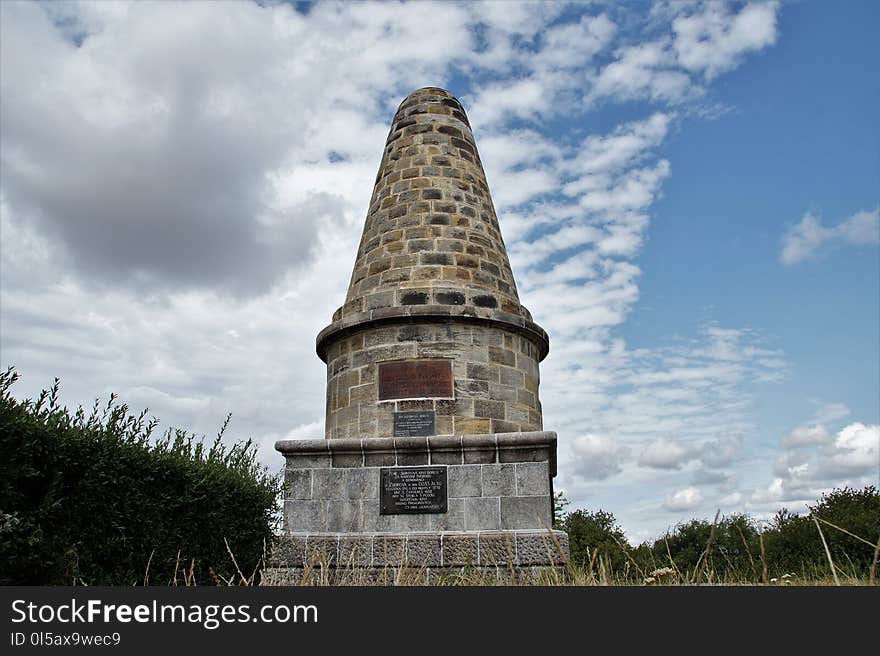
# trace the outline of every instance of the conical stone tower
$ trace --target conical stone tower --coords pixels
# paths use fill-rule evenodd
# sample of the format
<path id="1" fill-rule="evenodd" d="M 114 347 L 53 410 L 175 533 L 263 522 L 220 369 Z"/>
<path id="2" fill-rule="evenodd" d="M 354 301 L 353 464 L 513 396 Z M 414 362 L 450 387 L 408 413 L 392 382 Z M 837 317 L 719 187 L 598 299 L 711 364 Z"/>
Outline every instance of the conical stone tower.
<path id="1" fill-rule="evenodd" d="M 542 430 L 538 364 L 549 352 L 548 337 L 521 305 L 473 134 L 461 102 L 440 88 L 423 88 L 406 97 L 395 114 L 379 168 L 346 299 L 317 339 L 316 352 L 327 365 L 326 439 L 280 441 L 275 446 L 285 457 L 285 536 L 273 556 L 273 568 L 264 571 L 264 584 L 297 580 L 319 562 L 347 575 L 353 567 L 375 577 L 393 567 L 412 566 L 427 576 L 468 566 L 528 575 L 563 563 L 568 554 L 567 535 L 552 530 L 552 480 L 556 472 L 556 434 Z"/>
<path id="2" fill-rule="evenodd" d="M 345 304 L 334 314 L 333 323 L 319 334 L 316 351 L 328 365 L 326 432 L 328 438 L 394 436 L 394 412 L 433 411 L 435 434 L 500 433 L 542 430 L 538 364 L 548 353 L 548 337 L 520 303 L 485 176 L 468 120 L 459 101 L 444 90 L 426 87 L 405 98 L 394 118 L 378 173 Z"/>

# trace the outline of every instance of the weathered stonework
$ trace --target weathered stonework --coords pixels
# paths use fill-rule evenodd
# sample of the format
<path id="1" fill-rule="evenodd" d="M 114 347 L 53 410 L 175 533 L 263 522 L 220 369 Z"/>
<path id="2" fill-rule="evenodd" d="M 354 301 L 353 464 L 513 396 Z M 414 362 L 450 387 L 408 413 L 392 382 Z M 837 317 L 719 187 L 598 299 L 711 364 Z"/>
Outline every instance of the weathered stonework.
<path id="1" fill-rule="evenodd" d="M 410 410 L 433 410 L 436 414 L 435 434 L 533 431 L 542 429 L 538 364 L 548 353 L 549 339 L 520 302 L 485 177 L 468 120 L 458 100 L 442 89 L 428 88 L 416 91 L 403 101 L 394 117 L 377 177 L 346 300 L 317 339 L 317 353 L 328 365 L 325 435 L 329 439 L 392 435 L 392 412 Z M 454 381 L 454 400 L 403 398 L 390 402 L 379 402 L 377 366 L 381 362 L 439 359 L 451 361 Z"/>
<path id="2" fill-rule="evenodd" d="M 326 356 L 328 366 L 326 422 L 326 436 L 331 439 L 358 437 L 392 437 L 393 412 L 427 410 L 436 412 L 436 434 L 495 433 L 542 430 L 542 418 L 538 392 L 539 381 L 537 349 L 531 340 L 494 325 L 464 324 L 448 321 L 443 323 L 419 324 L 395 323 L 366 328 L 354 335 L 337 340 L 327 347 Z M 377 367 L 380 363 L 416 359 L 447 359 L 452 361 L 454 395 L 453 399 L 379 400 Z"/>
<path id="3" fill-rule="evenodd" d="M 435 582 L 451 575 L 476 572 L 510 581 L 533 582 L 564 574 L 568 555 L 567 535 L 552 529 L 556 434 L 544 431 L 539 391 L 539 363 L 549 352 L 549 339 L 520 302 L 477 150 L 465 112 L 456 98 L 439 88 L 418 89 L 403 101 L 394 118 L 378 173 L 346 300 L 317 338 L 316 351 L 327 366 L 325 439 L 279 441 L 275 446 L 285 457 L 284 536 L 280 539 L 263 574 L 263 584 L 355 582 L 398 583 L 404 570 L 417 575 L 408 582 Z"/>

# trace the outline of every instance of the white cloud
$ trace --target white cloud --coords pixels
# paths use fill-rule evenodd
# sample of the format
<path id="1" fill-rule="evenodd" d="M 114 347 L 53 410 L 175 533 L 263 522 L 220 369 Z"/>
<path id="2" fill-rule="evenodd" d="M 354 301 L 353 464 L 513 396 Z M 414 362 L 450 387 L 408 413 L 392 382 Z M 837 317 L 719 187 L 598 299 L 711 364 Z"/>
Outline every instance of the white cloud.
<path id="1" fill-rule="evenodd" d="M 860 423 L 853 423 L 846 426 L 837 434 L 829 462 L 834 472 L 857 474 L 869 473 L 880 475 L 880 425 L 867 425 Z"/>
<path id="2" fill-rule="evenodd" d="M 662 469 L 678 469 L 688 461 L 692 459 L 693 455 L 691 451 L 680 444 L 662 437 L 661 439 L 650 443 L 642 453 L 637 464 L 641 466 Z"/>
<path id="3" fill-rule="evenodd" d="M 585 97 L 584 101 L 588 106 L 607 98 L 630 100 L 645 98 L 655 101 L 674 103 L 683 99 L 688 93 L 696 91 L 688 75 L 674 69 L 674 58 L 667 39 L 654 42 L 625 47 L 620 49 L 615 60 L 604 67 L 595 78 L 591 89 Z"/>
<path id="4" fill-rule="evenodd" d="M 787 231 L 783 238 L 780 259 L 785 265 L 792 265 L 814 257 L 822 246 L 826 244 L 840 243 L 852 245 L 873 245 L 880 244 L 880 208 L 872 211 L 863 210 L 856 213 L 834 226 L 824 226 L 820 219 L 809 213 Z"/>
<path id="5" fill-rule="evenodd" d="M 806 426 L 801 426 L 794 429 L 787 435 L 783 439 L 782 443 L 784 447 L 789 448 L 820 444 L 827 444 L 830 440 L 830 436 L 826 427 L 820 424 Z"/>
<path id="6" fill-rule="evenodd" d="M 664 506 L 668 511 L 676 512 L 692 510 L 700 506 L 703 501 L 703 496 L 699 489 L 692 487 L 688 487 L 674 492 L 666 498 Z"/>
<path id="7" fill-rule="evenodd" d="M 612 439 L 601 435 L 587 434 L 576 437 L 573 441 L 572 449 L 578 461 L 577 472 L 579 476 L 591 480 L 603 480 L 620 472 L 622 459 L 628 454 L 628 449 L 619 445 Z"/>
<path id="8" fill-rule="evenodd" d="M 737 66 L 743 55 L 753 51 L 758 51 L 775 43 L 777 36 L 776 28 L 778 3 L 773 2 L 748 3 L 739 13 L 731 16 L 726 5 L 719 2 L 710 2 L 699 5 L 699 11 L 682 15 L 674 20 L 672 26 L 675 33 L 674 46 L 678 62 L 688 70 L 705 73 L 706 78 L 710 79 Z"/>

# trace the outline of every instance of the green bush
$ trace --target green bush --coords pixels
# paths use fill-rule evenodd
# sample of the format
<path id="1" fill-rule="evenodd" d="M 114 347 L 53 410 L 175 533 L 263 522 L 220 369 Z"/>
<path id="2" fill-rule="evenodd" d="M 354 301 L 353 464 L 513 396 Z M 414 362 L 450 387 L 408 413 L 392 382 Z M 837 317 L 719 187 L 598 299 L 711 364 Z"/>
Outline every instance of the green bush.
<path id="1" fill-rule="evenodd" d="M 222 430 L 211 446 L 180 430 L 170 430 L 158 440 L 150 439 L 157 422 L 129 414 L 127 406 L 112 399 L 102 410 L 97 403 L 88 417 L 81 407 L 73 414 L 58 405 L 58 382 L 36 400 L 17 401 L 9 392 L 18 375 L 11 368 L 0 375 L 0 584 L 44 585 L 49 584 L 125 585 L 179 581 L 211 583 L 252 576 L 271 544 L 280 482 L 256 463 L 255 447 L 249 440 L 228 448 L 221 443 Z"/>
<path id="2" fill-rule="evenodd" d="M 858 577 L 866 576 L 874 559 L 875 549 L 869 542 L 880 540 L 880 494 L 875 486 L 869 485 L 859 490 L 846 487 L 823 495 L 815 505 L 809 506 L 809 514 L 801 516 L 784 509 L 776 514 L 769 530 L 764 537 L 769 561 L 773 574 L 791 573 L 831 575 L 830 566 L 822 539 L 824 537 L 836 569 L 841 572 Z"/>
<path id="3" fill-rule="evenodd" d="M 635 551 L 636 559 L 644 571 L 649 572 L 658 567 L 673 566 L 685 579 L 693 580 L 710 572 L 721 573 L 728 579 L 744 580 L 757 578 L 759 571 L 759 546 L 757 529 L 753 520 L 745 514 L 734 514 L 718 518 L 713 522 L 696 519 L 679 524 L 651 544 L 643 544 Z"/>
<path id="4" fill-rule="evenodd" d="M 601 556 L 603 566 L 616 573 L 627 568 L 626 538 L 613 514 L 602 510 L 592 512 L 577 510 L 564 515 L 559 523 L 559 528 L 568 534 L 571 559 L 572 564 L 583 569 L 598 563 Z"/>

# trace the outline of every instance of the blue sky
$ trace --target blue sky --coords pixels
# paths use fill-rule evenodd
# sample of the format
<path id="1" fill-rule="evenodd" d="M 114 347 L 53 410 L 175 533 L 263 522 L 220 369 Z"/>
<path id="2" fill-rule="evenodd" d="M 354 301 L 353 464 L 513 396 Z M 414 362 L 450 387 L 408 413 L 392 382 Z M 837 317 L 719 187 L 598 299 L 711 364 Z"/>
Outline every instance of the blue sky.
<path id="1" fill-rule="evenodd" d="M 880 89 L 876 78 L 878 6 L 875 2 L 542 4 L 514 3 L 318 3 L 295 8 L 286 3 L 4 3 L 0 25 L 2 187 L 0 191 L 0 365 L 14 364 L 23 376 L 16 393 L 28 397 L 60 376 L 66 403 L 77 406 L 115 391 L 136 410 L 147 406 L 164 424 L 212 435 L 231 411 L 230 438 L 254 437 L 266 466 L 280 468 L 275 439 L 322 436 L 324 368 L 313 352 L 314 338 L 343 299 L 379 160 L 394 108 L 419 86 L 445 86 L 462 100 L 471 120 L 522 299 L 551 337 L 551 354 L 541 366 L 545 428 L 559 433 L 559 475 L 555 483 L 577 507 L 612 511 L 634 542 L 656 536 L 679 521 L 741 510 L 764 520 L 782 505 L 797 510 L 835 486 L 880 483 L 880 146 L 876 118 Z"/>

